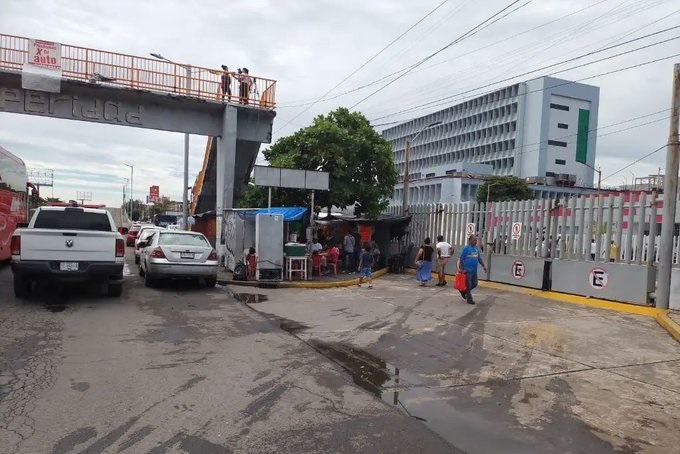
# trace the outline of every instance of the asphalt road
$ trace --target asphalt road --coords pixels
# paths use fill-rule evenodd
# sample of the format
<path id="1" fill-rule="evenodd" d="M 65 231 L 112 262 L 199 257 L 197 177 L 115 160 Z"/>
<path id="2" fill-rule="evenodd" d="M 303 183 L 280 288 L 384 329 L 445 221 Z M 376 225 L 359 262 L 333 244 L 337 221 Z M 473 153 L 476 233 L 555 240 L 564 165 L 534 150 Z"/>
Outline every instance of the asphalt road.
<path id="1" fill-rule="evenodd" d="M 121 298 L 108 298 L 93 291 L 45 288 L 29 301 L 17 301 L 12 294 L 10 267 L 0 267 L 0 451 L 4 453 L 215 453 L 442 452 L 461 452 L 422 423 L 356 385 L 344 368 L 285 330 L 292 327 L 280 318 L 262 315 L 230 295 L 224 287 L 206 289 L 177 283 L 158 289 L 146 289 L 132 265 Z"/>

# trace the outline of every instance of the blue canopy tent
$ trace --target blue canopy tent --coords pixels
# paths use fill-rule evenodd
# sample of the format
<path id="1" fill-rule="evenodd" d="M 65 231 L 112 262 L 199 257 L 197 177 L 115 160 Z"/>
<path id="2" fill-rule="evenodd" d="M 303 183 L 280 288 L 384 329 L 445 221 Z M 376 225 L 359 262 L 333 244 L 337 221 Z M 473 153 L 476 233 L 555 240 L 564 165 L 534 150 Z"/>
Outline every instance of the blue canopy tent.
<path id="1" fill-rule="evenodd" d="M 256 215 L 269 213 L 274 214 L 283 214 L 284 222 L 295 221 L 300 221 L 307 211 L 307 207 L 273 207 L 269 209 L 267 208 L 251 209 L 241 210 L 237 212 L 239 216 L 242 219 L 249 222 L 255 222 Z"/>

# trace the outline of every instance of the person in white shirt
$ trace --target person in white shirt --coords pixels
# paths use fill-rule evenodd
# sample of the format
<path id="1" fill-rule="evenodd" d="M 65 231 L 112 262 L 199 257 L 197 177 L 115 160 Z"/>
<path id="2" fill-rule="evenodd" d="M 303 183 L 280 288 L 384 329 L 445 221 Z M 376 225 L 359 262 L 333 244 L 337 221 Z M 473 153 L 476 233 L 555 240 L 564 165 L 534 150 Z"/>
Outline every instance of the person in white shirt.
<path id="1" fill-rule="evenodd" d="M 322 246 L 319 242 L 317 238 L 314 238 L 312 243 L 311 248 L 312 253 L 318 252 L 322 251 L 323 247 Z"/>
<path id="2" fill-rule="evenodd" d="M 437 286 L 446 286 L 445 273 L 445 269 L 454 251 L 454 249 L 449 243 L 444 241 L 444 237 L 440 234 L 437 238 L 436 250 L 437 252 L 437 268 L 439 281 Z"/>
<path id="3" fill-rule="evenodd" d="M 596 243 L 595 239 L 591 239 L 591 243 L 590 250 L 591 260 L 595 261 L 596 249 Z"/>

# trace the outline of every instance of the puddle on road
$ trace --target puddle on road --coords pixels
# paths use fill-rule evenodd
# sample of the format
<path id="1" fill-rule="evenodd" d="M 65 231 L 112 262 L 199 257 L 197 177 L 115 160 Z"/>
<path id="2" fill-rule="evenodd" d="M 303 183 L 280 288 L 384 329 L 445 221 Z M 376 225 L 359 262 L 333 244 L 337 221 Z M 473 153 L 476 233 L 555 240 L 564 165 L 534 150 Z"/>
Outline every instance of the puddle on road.
<path id="1" fill-rule="evenodd" d="M 299 322 L 281 317 L 272 317 L 271 319 L 274 323 L 278 323 L 279 327 L 283 330 L 293 335 L 303 330 L 311 328 L 309 326 Z"/>
<path id="2" fill-rule="evenodd" d="M 263 294 L 239 293 L 229 292 L 237 301 L 242 302 L 246 304 L 253 304 L 260 303 L 268 301 L 268 296 Z"/>
<path id="3" fill-rule="evenodd" d="M 515 439 L 504 424 L 489 420 L 480 413 L 473 410 L 463 411 L 453 406 L 451 400 L 455 397 L 442 394 L 440 390 L 428 388 L 419 377 L 402 370 L 366 351 L 347 344 L 339 343 L 330 343 L 314 339 L 308 342 L 314 349 L 338 364 L 350 374 L 355 384 L 379 398 L 391 406 L 397 407 L 401 412 L 422 422 L 433 431 L 458 448 L 471 452 L 482 452 L 527 453 L 538 452 L 536 447 L 521 442 Z"/>
<path id="4" fill-rule="evenodd" d="M 134 274 L 131 270 L 129 265 L 126 262 L 124 265 L 123 271 L 123 275 L 126 277 L 133 276 Z"/>

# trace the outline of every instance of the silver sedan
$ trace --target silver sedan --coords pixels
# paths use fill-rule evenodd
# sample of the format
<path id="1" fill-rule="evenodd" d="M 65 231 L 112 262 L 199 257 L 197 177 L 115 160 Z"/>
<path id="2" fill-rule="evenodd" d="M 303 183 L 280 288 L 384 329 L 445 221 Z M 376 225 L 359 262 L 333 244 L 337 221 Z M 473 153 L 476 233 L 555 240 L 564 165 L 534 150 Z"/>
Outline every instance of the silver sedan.
<path id="1" fill-rule="evenodd" d="M 145 285 L 152 288 L 159 279 L 203 279 L 208 287 L 214 287 L 217 281 L 218 260 L 216 251 L 212 247 L 205 236 L 200 233 L 175 230 L 159 230 L 140 244 L 141 252 L 139 274 L 145 278 Z"/>

